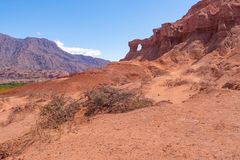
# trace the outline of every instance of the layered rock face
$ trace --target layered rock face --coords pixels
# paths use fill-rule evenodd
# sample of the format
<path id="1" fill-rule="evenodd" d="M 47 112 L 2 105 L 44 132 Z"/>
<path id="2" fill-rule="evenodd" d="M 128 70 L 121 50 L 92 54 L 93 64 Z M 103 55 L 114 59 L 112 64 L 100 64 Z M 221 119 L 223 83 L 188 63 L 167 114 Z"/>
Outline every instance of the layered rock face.
<path id="1" fill-rule="evenodd" d="M 130 51 L 123 60 L 131 60 L 135 59 L 146 60 L 154 60 L 158 58 L 172 50 L 190 53 L 196 46 L 200 48 L 194 56 L 190 58 L 197 58 L 202 56 L 217 49 L 221 49 L 224 53 L 224 50 L 230 48 L 239 44 L 239 39 L 237 35 L 239 35 L 240 26 L 240 0 L 202 0 L 192 7 L 184 17 L 174 23 L 165 23 L 159 28 L 153 30 L 153 35 L 149 38 L 141 40 L 137 39 L 129 42 Z M 138 46 L 142 46 L 142 50 L 138 50 Z"/>

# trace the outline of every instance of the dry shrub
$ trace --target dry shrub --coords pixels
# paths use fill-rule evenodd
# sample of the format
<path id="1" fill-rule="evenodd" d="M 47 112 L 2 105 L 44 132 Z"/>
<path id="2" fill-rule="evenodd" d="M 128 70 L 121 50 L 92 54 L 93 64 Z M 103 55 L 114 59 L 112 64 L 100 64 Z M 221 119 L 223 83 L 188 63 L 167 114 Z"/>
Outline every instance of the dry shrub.
<path id="1" fill-rule="evenodd" d="M 170 87 L 175 87 L 184 85 L 190 83 L 186 80 L 184 80 L 180 78 L 179 78 L 172 80 L 173 79 L 166 80 L 165 86 Z"/>
<path id="2" fill-rule="evenodd" d="M 199 81 L 201 82 L 197 82 L 193 83 L 190 89 L 194 91 L 202 92 L 206 92 L 211 91 L 215 86 L 216 88 L 216 84 L 212 82 L 206 81 Z"/>
<path id="3" fill-rule="evenodd" d="M 216 80 L 220 78 L 224 75 L 224 72 L 220 69 L 214 66 L 202 66 L 200 67 L 196 70 L 195 71 L 199 77 L 200 76 L 201 76 L 205 78 L 205 79 L 207 78 L 211 78 L 209 79 L 214 78 Z"/>
<path id="4" fill-rule="evenodd" d="M 48 103 L 44 106 L 40 108 L 40 119 L 38 123 L 43 129 L 54 129 L 58 128 L 61 124 L 65 123 L 65 122 L 73 120 L 74 116 L 80 109 L 80 104 L 76 101 L 66 101 L 66 99 L 62 96 L 56 96 Z"/>
<path id="5" fill-rule="evenodd" d="M 23 108 L 22 108 L 18 106 L 16 107 L 11 108 L 11 110 L 9 116 L 8 116 L 6 121 L 0 124 L 0 125 L 4 127 L 14 122 L 16 118 L 16 116 L 22 112 L 23 112 Z"/>
<path id="6" fill-rule="evenodd" d="M 2 156 L 3 158 L 1 159 L 4 159 L 8 157 L 15 156 L 21 154 L 26 148 L 30 146 L 34 143 L 36 139 L 35 138 L 36 136 L 32 133 L 34 132 L 29 132 L 22 136 L 15 139 L 9 140 L 1 144 L 0 145 L 0 153 L 4 154 Z"/>
<path id="7" fill-rule="evenodd" d="M 0 151 L 0 160 L 7 158 L 9 155 L 6 151 Z"/>
<path id="8" fill-rule="evenodd" d="M 141 96 L 135 94 L 131 92 L 126 92 L 110 87 L 106 86 L 104 87 L 100 87 L 89 92 L 86 92 L 85 95 L 88 99 L 85 101 L 79 101 L 83 99 L 76 101 L 70 100 L 66 100 L 65 96 L 56 96 L 48 103 L 40 108 L 39 119 L 35 127 L 32 128 L 29 132 L 22 136 L 15 139 L 10 140 L 0 144 L 0 159 L 6 159 L 6 158 L 19 155 L 29 147 L 35 143 L 40 142 L 44 142 L 49 141 L 55 133 L 55 129 L 57 129 L 63 124 L 74 119 L 75 114 L 81 110 L 81 106 L 85 106 L 86 111 L 84 116 L 92 116 L 101 113 L 121 113 L 126 112 L 140 108 L 146 107 L 151 105 L 153 103 L 151 101 Z M 17 108 L 13 110 L 13 115 L 23 112 L 21 108 Z M 53 135 L 49 135 L 52 133 Z"/>
<path id="9" fill-rule="evenodd" d="M 74 115 L 78 110 L 79 106 L 76 102 L 67 103 L 67 102 L 64 97 L 59 97 L 55 96 L 49 103 L 44 106 L 40 108 L 40 117 L 36 125 L 27 133 L 15 139 L 12 139 L 0 144 L 0 160 L 2 155 L 3 159 L 19 155 L 33 144 L 39 142 L 41 143 L 50 141 L 54 136 L 58 135 L 58 133 L 52 132 L 50 131 L 56 131 L 54 130 L 46 130 L 49 129 L 56 129 L 62 124 L 67 121 L 69 121 L 73 119 Z M 23 111 L 19 109 L 16 109 L 15 113 L 18 113 Z"/>
<path id="10" fill-rule="evenodd" d="M 195 73 L 195 70 L 193 68 L 190 68 L 186 69 L 183 73 L 183 75 L 187 75 Z"/>
<path id="11" fill-rule="evenodd" d="M 152 74 L 154 78 L 155 77 L 166 75 L 168 74 L 168 72 L 164 70 L 160 69 L 155 66 L 148 66 L 148 68 Z"/>
<path id="12" fill-rule="evenodd" d="M 127 92 L 108 86 L 101 86 L 85 93 L 86 100 L 82 102 L 78 101 L 68 101 L 62 96 L 58 96 L 54 97 L 51 101 L 44 106 L 40 108 L 40 118 L 38 124 L 41 128 L 46 129 L 56 129 L 65 122 L 72 121 L 76 113 L 80 111 L 82 105 L 85 109 L 84 115 L 88 117 L 98 114 L 105 113 L 122 113 L 149 106 L 153 103 L 150 100 L 143 97 L 144 96 L 137 95 L 132 92 Z"/>
<path id="13" fill-rule="evenodd" d="M 6 121 L 1 123 L 0 122 L 0 126 L 5 127 L 14 122 L 18 120 L 21 120 L 25 118 L 26 113 L 29 113 L 33 111 L 34 109 L 35 104 L 29 104 L 31 103 L 27 104 L 24 106 L 23 107 L 19 106 L 11 108 L 11 110 L 9 116 L 8 116 Z"/>
<path id="14" fill-rule="evenodd" d="M 51 135 L 49 135 L 49 131 L 42 130 L 42 129 L 37 126 L 35 127 L 33 127 L 30 131 L 23 135 L 14 139 L 12 139 L 0 144 L 0 160 L 3 159 L 9 158 L 10 157 L 14 157 L 19 155 L 24 152 L 24 151 L 35 143 L 35 144 L 39 142 L 39 144 L 41 144 L 45 142 L 50 142 Z"/>
<path id="15" fill-rule="evenodd" d="M 221 87 L 225 89 L 236 90 L 240 90 L 240 81 L 230 81 L 226 83 Z"/>
<path id="16" fill-rule="evenodd" d="M 92 116 L 97 114 L 106 113 L 122 113 L 126 112 L 145 107 L 149 106 L 153 103 L 148 99 L 147 99 L 142 96 L 137 95 L 132 92 L 127 92 L 108 86 L 102 86 L 85 93 L 86 98 L 88 99 L 83 104 L 86 108 L 85 116 Z"/>
<path id="17" fill-rule="evenodd" d="M 207 65 L 205 66 L 201 66 L 195 69 L 191 68 L 187 69 L 183 72 L 183 75 L 195 74 L 196 76 L 203 77 L 205 79 L 211 80 L 215 80 L 215 81 L 221 78 L 224 74 L 224 73 L 223 69 L 219 68 L 220 67 Z"/>
<path id="18" fill-rule="evenodd" d="M 117 78 L 113 78 L 113 82 L 117 84 L 124 85 L 130 83 L 130 80 L 125 77 L 115 77 Z M 103 84 L 101 85 L 105 85 L 107 84 Z"/>

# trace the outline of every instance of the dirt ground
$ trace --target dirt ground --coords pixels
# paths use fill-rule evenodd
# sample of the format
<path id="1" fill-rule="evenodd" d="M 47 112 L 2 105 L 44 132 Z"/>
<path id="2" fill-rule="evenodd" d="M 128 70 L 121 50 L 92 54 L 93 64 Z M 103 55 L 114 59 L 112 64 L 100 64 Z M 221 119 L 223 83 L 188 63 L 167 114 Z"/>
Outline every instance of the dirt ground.
<path id="1" fill-rule="evenodd" d="M 46 145 L 31 147 L 20 157 L 27 160 L 40 160 L 44 159 L 51 160 L 63 160 L 67 159 L 72 160 L 80 159 L 78 160 L 100 159 L 104 160 L 111 159 L 132 159 L 141 160 L 150 159 L 154 160 L 159 159 L 240 159 L 240 127 L 239 123 L 240 119 L 240 93 L 232 91 L 213 91 L 208 94 L 200 94 L 180 104 L 171 104 L 165 103 L 149 108 L 142 109 L 123 114 L 111 115 L 100 115 L 93 118 L 90 122 L 80 125 L 75 126 L 69 133 L 65 134 L 58 140 Z"/>
<path id="2" fill-rule="evenodd" d="M 103 70 L 88 71 L 88 72 L 64 78 L 21 87 L 10 91 L 1 95 L 0 121 L 0 143 L 5 144 L 14 143 L 20 140 L 21 152 L 6 157 L 6 159 L 37 160 L 59 160 L 63 159 L 74 160 L 83 160 L 96 159 L 100 160 L 131 159 L 141 160 L 150 159 L 154 160 L 159 159 L 240 159 L 240 93 L 235 84 L 235 88 L 224 88 L 221 86 L 230 80 L 239 80 L 239 72 L 234 69 L 229 71 L 216 80 L 216 74 L 205 73 L 204 77 L 200 74 L 202 70 L 197 70 L 190 73 L 186 73 L 186 69 L 177 69 L 167 70 L 162 66 L 155 62 L 121 62 L 112 64 Z M 52 131 L 43 131 L 58 136 L 49 137 L 48 141 L 34 141 L 34 137 L 30 137 L 31 143 L 25 143 L 26 135 L 33 129 L 36 124 L 38 116 L 38 107 L 46 103 L 51 97 L 53 93 L 52 90 L 59 91 L 59 94 L 64 93 L 68 96 L 76 99 L 85 91 L 93 88 L 99 85 L 111 85 L 124 90 L 137 91 L 153 101 L 155 105 L 140 109 L 128 113 L 116 114 L 101 114 L 93 117 L 87 120 L 84 120 L 81 113 L 77 114 L 72 122 L 63 125 L 60 130 Z M 18 106 L 30 106 L 31 110 L 28 107 L 8 121 L 12 114 L 12 110 Z M 204 81 L 207 75 L 209 75 L 208 80 Z M 68 85 L 68 89 L 61 89 Z M 232 75 L 230 78 L 228 74 Z"/>

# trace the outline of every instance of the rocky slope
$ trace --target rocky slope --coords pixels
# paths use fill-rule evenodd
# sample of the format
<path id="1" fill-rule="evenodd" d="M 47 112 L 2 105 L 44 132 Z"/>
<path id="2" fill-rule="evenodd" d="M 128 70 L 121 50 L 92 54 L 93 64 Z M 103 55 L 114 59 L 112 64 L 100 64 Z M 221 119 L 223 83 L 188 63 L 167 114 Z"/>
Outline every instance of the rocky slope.
<path id="1" fill-rule="evenodd" d="M 130 60 L 134 59 L 147 60 L 153 60 L 157 59 L 163 55 L 172 52 L 180 52 L 181 55 L 193 60 L 198 59 L 211 52 L 217 50 L 223 54 L 227 52 L 233 48 L 239 46 L 240 38 L 239 39 L 240 25 L 240 0 L 202 0 L 192 7 L 189 11 L 183 18 L 179 20 L 174 23 L 167 23 L 163 24 L 161 28 L 154 29 L 151 37 L 143 40 L 137 39 L 129 42 L 130 51 L 123 60 Z M 141 50 L 137 50 L 139 45 L 143 46 Z M 173 62 L 178 60 L 172 56 L 172 57 Z"/>
<path id="2" fill-rule="evenodd" d="M 65 73 L 74 73 L 83 71 L 89 68 L 102 67 L 110 62 L 101 59 L 79 55 L 72 55 L 62 50 L 53 42 L 46 39 L 31 38 L 19 39 L 14 38 L 0 33 L 0 71 L 2 72 L 7 71 L 11 71 L 0 75 L 6 75 L 6 78 L 2 76 L 1 78 L 9 79 L 13 78 L 17 79 L 19 71 L 13 76 L 8 77 L 8 75 L 17 70 L 21 71 L 21 73 L 26 72 L 26 73 L 31 72 L 42 70 L 44 72 L 51 71 L 49 72 L 54 72 L 58 75 L 65 75 Z M 29 74 L 25 76 L 19 76 L 19 79 L 31 78 Z M 39 74 L 39 78 L 42 78 L 41 74 Z M 55 74 L 51 75 L 55 77 Z"/>

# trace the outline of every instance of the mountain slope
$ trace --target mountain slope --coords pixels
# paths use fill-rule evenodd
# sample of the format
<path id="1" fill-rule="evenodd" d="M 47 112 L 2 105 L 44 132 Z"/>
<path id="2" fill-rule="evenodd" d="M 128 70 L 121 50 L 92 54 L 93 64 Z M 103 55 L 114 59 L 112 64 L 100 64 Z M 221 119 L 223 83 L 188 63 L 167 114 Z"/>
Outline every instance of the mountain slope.
<path id="1" fill-rule="evenodd" d="M 17 39 L 0 33 L 0 68 L 13 68 L 24 71 L 25 70 L 29 70 L 33 71 L 40 70 L 60 71 L 69 73 L 73 73 L 80 72 L 89 68 L 101 67 L 105 65 L 110 62 L 101 59 L 79 55 L 72 55 L 62 50 L 53 42 L 46 39 L 33 38 Z"/>

